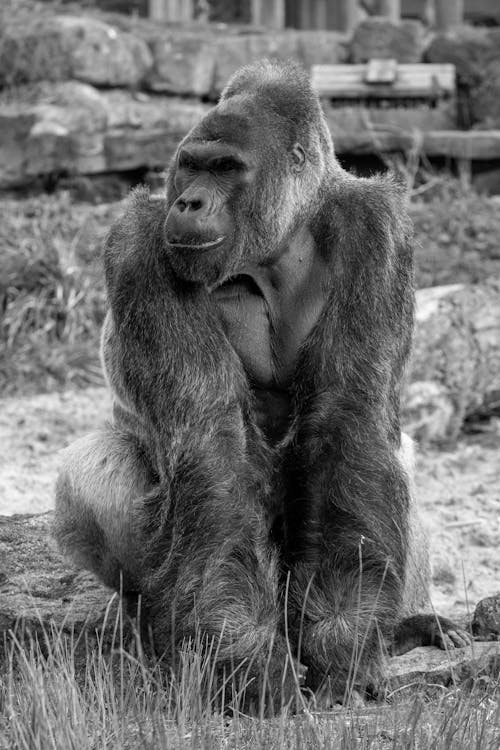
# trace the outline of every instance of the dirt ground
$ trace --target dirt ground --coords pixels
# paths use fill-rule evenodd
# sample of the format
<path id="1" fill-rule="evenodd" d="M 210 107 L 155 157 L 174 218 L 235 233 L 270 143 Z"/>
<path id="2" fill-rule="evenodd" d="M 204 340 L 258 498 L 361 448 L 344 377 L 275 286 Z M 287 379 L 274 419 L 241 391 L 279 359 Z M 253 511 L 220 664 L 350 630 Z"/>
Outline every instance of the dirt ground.
<path id="1" fill-rule="evenodd" d="M 475 436 L 464 436 L 457 444 L 446 450 L 430 449 L 420 452 L 417 465 L 417 488 L 425 523 L 431 539 L 431 556 L 434 574 L 433 593 L 434 607 L 444 615 L 463 615 L 483 597 L 500 591 L 500 420 L 489 424 L 489 431 Z M 56 393 L 0 400 L 0 515 L 43 512 L 53 507 L 53 490 L 61 449 L 77 438 L 94 429 L 106 419 L 111 411 L 108 393 L 101 387 L 81 391 Z"/>

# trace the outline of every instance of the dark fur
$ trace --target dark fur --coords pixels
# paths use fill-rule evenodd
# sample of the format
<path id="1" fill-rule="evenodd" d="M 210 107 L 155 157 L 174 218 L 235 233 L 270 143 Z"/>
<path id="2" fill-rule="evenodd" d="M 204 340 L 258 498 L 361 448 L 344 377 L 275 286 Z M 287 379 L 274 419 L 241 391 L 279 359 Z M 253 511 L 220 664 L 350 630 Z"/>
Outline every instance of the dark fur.
<path id="1" fill-rule="evenodd" d="M 105 263 L 110 313 L 103 350 L 105 366 L 111 386 L 122 402 L 116 416 L 117 425 L 130 430 L 130 413 L 134 418 L 156 480 L 140 517 L 145 528 L 147 582 L 144 590 L 146 606 L 153 625 L 156 648 L 173 656 L 185 639 L 214 641 L 219 665 L 229 673 L 240 663 L 260 689 L 266 666 L 277 685 L 281 682 L 287 649 L 277 629 L 279 610 L 275 556 L 267 543 L 269 520 L 266 499 L 269 494 L 270 468 L 267 447 L 252 422 L 250 391 L 240 363 L 222 331 L 203 288 L 177 280 L 170 269 L 163 231 L 166 214 L 164 202 L 151 202 L 146 191 L 135 192 L 124 218 L 116 225 L 107 242 Z"/>
<path id="2" fill-rule="evenodd" d="M 221 97 L 234 113 L 251 116 L 258 162 L 255 190 L 241 190 L 230 202 L 235 225 L 230 252 L 177 253 L 165 244 L 164 223 L 177 198 L 174 162 L 167 180 L 167 201 L 151 201 L 145 192 L 137 192 L 108 238 L 105 263 L 110 309 L 103 340 L 104 365 L 118 402 L 115 411 L 116 429 L 136 436 L 142 461 L 150 466 L 150 486 L 133 512 L 146 550 L 138 566 L 157 645 L 172 658 L 185 638 L 220 639 L 216 658 L 223 669 L 243 664 L 253 679 L 253 693 L 258 696 L 267 672 L 274 698 L 281 690 L 286 651 L 285 618 L 294 655 L 309 667 L 308 685 L 315 690 L 328 678 L 336 695 L 349 683 L 359 686 L 375 674 L 383 640 L 390 638 L 398 615 L 409 614 L 420 593 L 407 595 L 410 495 L 407 476 L 397 455 L 400 447 L 399 403 L 401 378 L 410 347 L 413 318 L 412 260 L 409 225 L 399 187 L 391 178 L 357 179 L 342 171 L 337 162 L 319 103 L 304 72 L 295 66 L 262 63 L 236 73 Z M 217 317 L 204 286 L 236 274 L 244 261 L 265 262 L 282 238 L 304 224 L 310 226 L 318 252 L 327 264 L 328 298 L 318 322 L 300 350 L 291 387 L 290 430 L 279 446 L 269 446 L 254 420 L 252 387 Z M 182 143 L 215 139 L 229 143 L 236 137 L 216 107 Z M 58 537 L 66 549 L 75 541 L 77 521 L 64 510 L 70 505 L 67 479 L 60 479 Z M 303 145 L 307 166 L 300 176 L 290 177 L 288 154 L 296 142 Z M 126 565 L 118 554 L 115 568 Z"/>

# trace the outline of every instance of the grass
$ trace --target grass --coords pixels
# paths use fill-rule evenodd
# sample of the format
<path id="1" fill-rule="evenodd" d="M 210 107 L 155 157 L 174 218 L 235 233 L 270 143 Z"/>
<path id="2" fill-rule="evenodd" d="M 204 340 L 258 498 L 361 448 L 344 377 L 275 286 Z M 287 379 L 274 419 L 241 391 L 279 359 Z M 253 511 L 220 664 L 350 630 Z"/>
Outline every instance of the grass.
<path id="1" fill-rule="evenodd" d="M 294 713 L 286 709 L 275 718 L 251 717 L 237 711 L 230 715 L 217 710 L 209 692 L 203 689 L 211 664 L 195 656 L 185 656 L 176 678 L 166 678 L 157 665 L 148 663 L 140 648 L 125 648 L 122 624 L 117 621 L 111 652 L 106 651 L 102 641 L 87 643 L 83 652 L 70 637 L 64 637 L 54 629 L 39 641 L 13 634 L 6 646 L 5 668 L 0 678 L 0 748 L 27 750 L 90 750 L 175 749 L 279 750 L 283 748 L 322 750 L 387 749 L 404 750 L 497 750 L 500 744 L 500 684 L 485 677 L 470 686 L 444 690 L 431 700 L 419 689 L 404 699 L 400 691 L 387 703 L 374 703 L 369 707 L 320 712 L 307 709 Z"/>
<path id="2" fill-rule="evenodd" d="M 102 381 L 98 357 L 100 327 L 104 316 L 105 300 L 101 252 L 102 239 L 118 210 L 116 205 L 93 207 L 72 204 L 67 193 L 51 196 L 43 196 L 22 201 L 12 199 L 0 201 L 0 309 L 4 310 L 0 323 L 0 392 L 4 395 L 20 392 L 47 391 L 68 385 L 83 386 Z"/>
<path id="3" fill-rule="evenodd" d="M 92 205 L 72 203 L 68 193 L 61 192 L 53 195 L 20 200 L 10 199 L 0 200 L 0 310 L 4 311 L 0 324 L 0 394 L 7 395 L 49 391 L 69 386 L 82 387 L 102 382 L 98 360 L 99 332 L 105 309 L 105 298 L 100 250 L 104 234 L 119 211 L 119 204 Z M 465 181 L 427 174 L 425 180 L 418 183 L 412 175 L 413 198 L 409 208 L 415 224 L 415 251 L 418 287 L 457 282 L 481 282 L 493 275 L 500 275 L 500 213 L 498 199 L 477 195 Z"/>

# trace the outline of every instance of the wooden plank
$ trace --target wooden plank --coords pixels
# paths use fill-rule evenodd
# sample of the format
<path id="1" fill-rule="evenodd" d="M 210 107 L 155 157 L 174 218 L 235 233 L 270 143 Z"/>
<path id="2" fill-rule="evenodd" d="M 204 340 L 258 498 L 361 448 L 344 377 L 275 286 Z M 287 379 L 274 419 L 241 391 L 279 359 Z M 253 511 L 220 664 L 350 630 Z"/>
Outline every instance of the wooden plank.
<path id="1" fill-rule="evenodd" d="M 339 98 L 396 97 L 412 96 L 416 97 L 451 94 L 455 92 L 455 69 L 453 65 L 447 64 L 401 64 L 397 66 L 397 73 L 393 84 L 370 83 L 365 81 L 367 66 L 363 65 L 317 65 L 312 67 L 311 72 L 312 84 L 321 97 Z"/>
<path id="2" fill-rule="evenodd" d="M 437 130 L 422 133 L 421 152 L 429 156 L 444 156 L 458 159 L 487 161 L 496 158 L 500 158 L 500 130 L 482 131 Z M 354 133 L 347 133 L 333 134 L 335 151 L 340 154 L 375 154 L 381 152 L 410 151 L 415 145 L 415 134 L 408 132 L 392 132 L 388 130 L 367 130 Z"/>

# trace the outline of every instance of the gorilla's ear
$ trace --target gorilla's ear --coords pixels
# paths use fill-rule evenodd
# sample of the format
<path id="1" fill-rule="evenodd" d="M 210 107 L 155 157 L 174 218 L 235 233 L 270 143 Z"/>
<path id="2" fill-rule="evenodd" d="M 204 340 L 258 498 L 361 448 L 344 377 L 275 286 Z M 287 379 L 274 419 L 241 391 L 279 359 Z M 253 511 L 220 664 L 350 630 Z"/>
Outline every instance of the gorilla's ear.
<path id="1" fill-rule="evenodd" d="M 302 146 L 297 142 L 292 148 L 290 153 L 291 165 L 293 172 L 301 172 L 304 168 L 306 164 L 306 155 L 304 150 Z"/>

